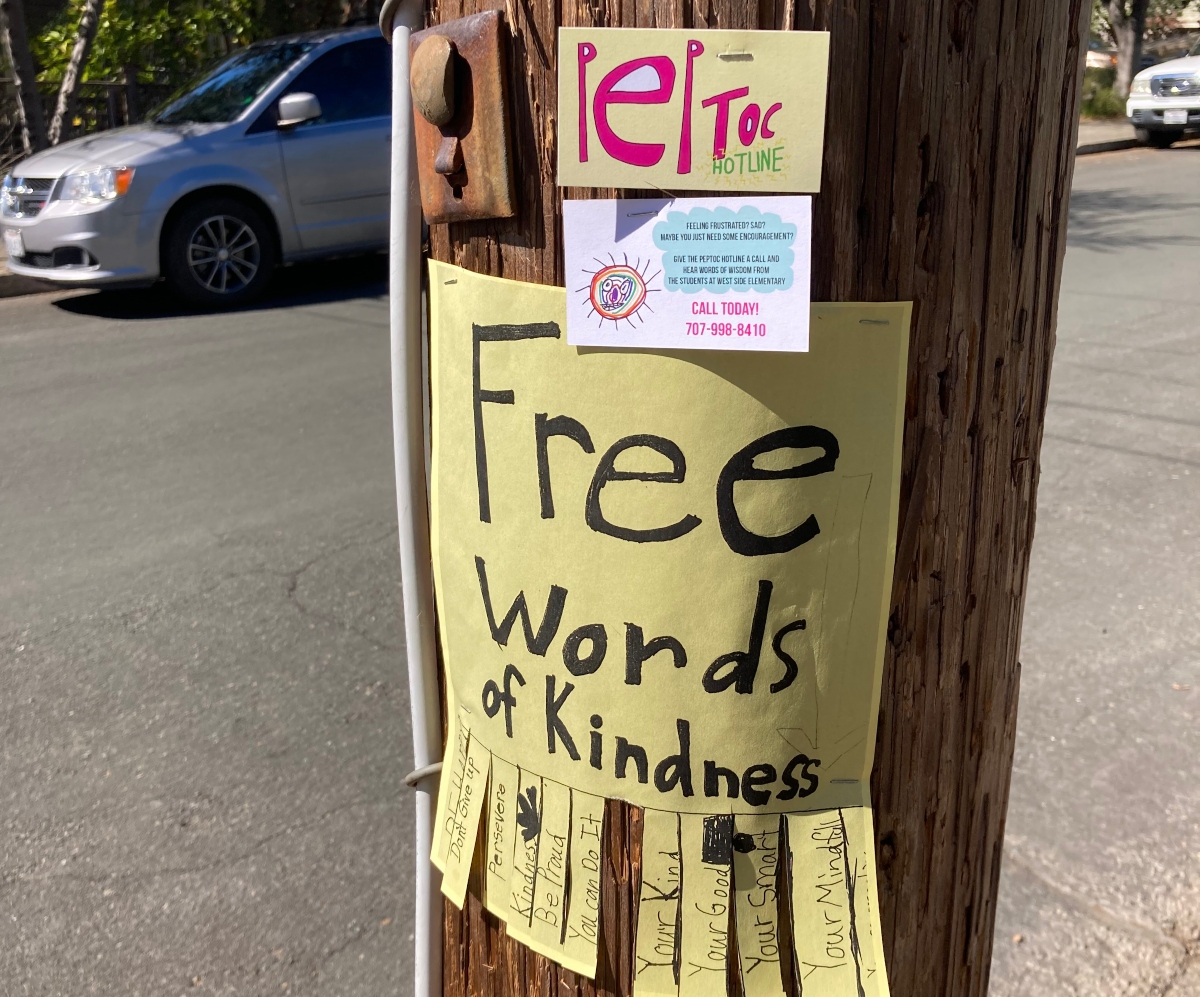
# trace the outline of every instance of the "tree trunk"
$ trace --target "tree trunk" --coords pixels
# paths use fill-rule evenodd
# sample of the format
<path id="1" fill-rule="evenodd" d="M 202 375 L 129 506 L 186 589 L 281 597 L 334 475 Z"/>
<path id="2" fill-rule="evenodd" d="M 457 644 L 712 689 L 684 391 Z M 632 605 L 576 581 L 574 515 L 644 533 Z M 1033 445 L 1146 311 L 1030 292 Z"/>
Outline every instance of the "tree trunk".
<path id="1" fill-rule="evenodd" d="M 1114 91 L 1122 100 L 1128 97 L 1133 78 L 1140 68 L 1148 5 L 1149 0 L 1129 0 L 1128 7 L 1125 0 L 1109 0 L 1106 10 L 1117 48 L 1117 58 L 1115 74 Z"/>
<path id="2" fill-rule="evenodd" d="M 0 0 L 0 32 L 2 36 L 5 56 L 12 69 L 17 95 L 18 112 L 22 135 L 22 143 L 25 154 L 29 155 L 46 147 L 47 139 L 43 108 L 36 84 L 36 73 L 29 45 L 23 0 Z"/>
<path id="3" fill-rule="evenodd" d="M 48 135 L 50 144 L 55 145 L 61 141 L 74 115 L 78 86 L 83 74 L 98 25 L 98 16 L 104 0 L 87 0 L 80 22 L 69 62 L 60 85 L 55 112 L 50 125 Z"/>
<path id="4" fill-rule="evenodd" d="M 555 185 L 557 114 L 555 51 L 558 24 L 652 27 L 818 29 L 832 32 L 823 186 L 814 203 L 812 299 L 822 301 L 914 300 L 898 546 L 872 790 L 875 807 L 880 897 L 888 973 L 895 997 L 973 997 L 986 993 L 1016 715 L 1021 621 L 1076 133 L 1088 8 L 1081 0 L 1047 4 L 934 0 L 557 0 L 430 0 L 430 24 L 493 7 L 506 8 L 515 37 L 510 60 L 519 214 L 512 220 L 431 226 L 431 255 L 482 273 L 562 286 L 561 192 Z M 464 913 L 446 905 L 444 993 L 515 997 L 631 993 L 633 892 L 639 868 L 640 812 L 610 802 L 599 977 L 594 986 L 511 942 L 472 896 Z M 569 189 L 569 197 L 612 196 L 612 191 Z"/>

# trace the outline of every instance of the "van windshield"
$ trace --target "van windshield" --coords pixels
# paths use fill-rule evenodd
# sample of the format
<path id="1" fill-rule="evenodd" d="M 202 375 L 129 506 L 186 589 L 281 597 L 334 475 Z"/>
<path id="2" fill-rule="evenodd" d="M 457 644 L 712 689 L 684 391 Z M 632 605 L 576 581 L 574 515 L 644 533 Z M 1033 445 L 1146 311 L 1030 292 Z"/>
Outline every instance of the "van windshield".
<path id="1" fill-rule="evenodd" d="M 209 123 L 225 123 L 233 121 L 268 87 L 283 73 L 314 46 L 313 42 L 280 41 L 255 44 L 229 58 L 195 84 L 191 85 L 170 100 L 151 120 L 160 124 Z"/>

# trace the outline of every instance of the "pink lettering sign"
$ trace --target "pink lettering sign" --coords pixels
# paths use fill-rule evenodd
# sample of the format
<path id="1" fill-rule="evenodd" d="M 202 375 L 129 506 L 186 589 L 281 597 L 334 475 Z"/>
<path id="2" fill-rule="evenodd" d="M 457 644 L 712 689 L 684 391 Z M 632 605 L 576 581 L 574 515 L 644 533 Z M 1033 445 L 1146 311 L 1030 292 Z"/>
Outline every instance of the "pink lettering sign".
<path id="1" fill-rule="evenodd" d="M 828 35 L 816 32 L 756 32 L 706 31 L 701 39 L 692 31 L 564 28 L 560 32 L 560 121 L 568 142 L 559 144 L 559 183 L 584 186 L 658 186 L 664 189 L 772 190 L 786 193 L 819 188 L 828 43 Z"/>

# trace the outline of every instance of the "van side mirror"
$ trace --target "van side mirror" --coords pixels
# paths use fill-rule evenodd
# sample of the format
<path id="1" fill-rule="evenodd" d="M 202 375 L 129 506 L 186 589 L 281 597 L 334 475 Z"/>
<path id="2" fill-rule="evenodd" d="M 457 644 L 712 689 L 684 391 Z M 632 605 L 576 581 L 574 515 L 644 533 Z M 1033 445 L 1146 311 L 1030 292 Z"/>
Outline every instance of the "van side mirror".
<path id="1" fill-rule="evenodd" d="M 277 124 L 279 128 L 289 128 L 319 118 L 322 112 L 319 100 L 314 94 L 304 92 L 288 93 L 279 99 L 278 106 L 278 120 Z"/>

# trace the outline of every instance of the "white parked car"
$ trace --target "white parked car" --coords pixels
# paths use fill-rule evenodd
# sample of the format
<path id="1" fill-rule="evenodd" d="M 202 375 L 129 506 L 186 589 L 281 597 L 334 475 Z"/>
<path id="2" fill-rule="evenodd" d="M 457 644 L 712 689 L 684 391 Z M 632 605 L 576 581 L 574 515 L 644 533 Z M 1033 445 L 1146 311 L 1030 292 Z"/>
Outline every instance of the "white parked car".
<path id="1" fill-rule="evenodd" d="M 1200 41 L 1187 56 L 1162 63 L 1141 71 L 1134 78 L 1127 104 L 1127 115 L 1142 143 L 1164 149 L 1184 137 L 1185 132 L 1200 130 Z"/>

